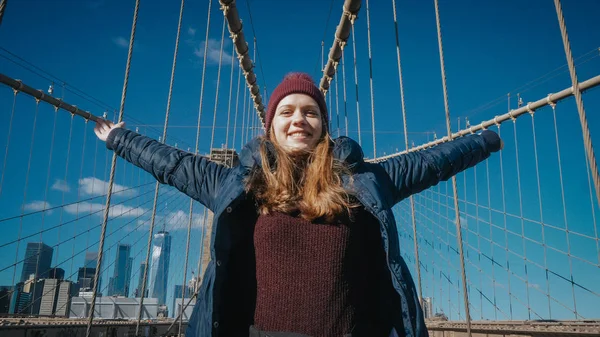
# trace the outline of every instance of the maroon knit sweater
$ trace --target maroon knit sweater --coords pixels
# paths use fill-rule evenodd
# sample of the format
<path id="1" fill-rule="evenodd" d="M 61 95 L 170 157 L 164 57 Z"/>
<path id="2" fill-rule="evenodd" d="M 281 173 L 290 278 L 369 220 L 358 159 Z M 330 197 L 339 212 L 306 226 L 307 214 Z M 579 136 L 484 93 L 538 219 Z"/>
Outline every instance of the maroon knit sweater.
<path id="1" fill-rule="evenodd" d="M 351 332 L 356 333 L 358 324 L 370 336 L 389 335 L 391 325 L 384 288 L 379 285 L 387 274 L 378 223 L 364 211 L 355 220 L 341 219 L 335 224 L 312 223 L 303 219 L 280 213 L 259 216 L 255 227 L 254 238 L 256 262 L 257 297 L 254 321 L 254 327 L 264 331 L 283 331 L 300 333 L 312 336 L 342 336 Z"/>

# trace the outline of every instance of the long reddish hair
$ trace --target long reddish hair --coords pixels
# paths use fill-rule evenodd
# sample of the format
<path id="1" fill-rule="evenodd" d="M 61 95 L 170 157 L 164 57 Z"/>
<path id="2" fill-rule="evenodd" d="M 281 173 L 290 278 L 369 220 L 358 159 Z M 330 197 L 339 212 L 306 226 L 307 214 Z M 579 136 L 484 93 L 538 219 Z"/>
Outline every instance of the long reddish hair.
<path id="1" fill-rule="evenodd" d="M 349 173 L 347 166 L 333 157 L 333 146 L 326 128 L 321 138 L 313 150 L 300 153 L 288 153 L 278 144 L 271 132 L 268 137 L 263 137 L 259 151 L 262 162 L 262 166 L 253 170 L 246 183 L 246 190 L 254 194 L 261 214 L 269 214 L 273 212 L 292 213 L 298 213 L 303 218 L 310 221 L 317 219 L 331 221 L 340 214 L 348 214 L 356 205 L 351 202 L 349 194 L 342 186 L 341 176 Z M 274 151 L 274 156 L 269 156 L 268 142 L 272 143 Z"/>

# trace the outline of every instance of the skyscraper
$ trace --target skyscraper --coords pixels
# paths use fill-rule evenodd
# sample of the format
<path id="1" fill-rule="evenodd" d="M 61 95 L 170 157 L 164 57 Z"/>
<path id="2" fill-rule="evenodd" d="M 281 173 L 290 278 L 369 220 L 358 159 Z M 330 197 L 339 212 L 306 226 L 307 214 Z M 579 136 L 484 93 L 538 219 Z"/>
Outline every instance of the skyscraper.
<path id="1" fill-rule="evenodd" d="M 152 254 L 152 258 L 150 270 L 150 285 L 151 297 L 158 299 L 158 305 L 166 305 L 167 284 L 169 268 L 171 241 L 171 237 L 169 233 L 163 230 L 154 235 Z"/>
<path id="2" fill-rule="evenodd" d="M 97 266 L 98 256 L 98 252 L 86 252 L 84 264 L 83 268 L 89 269 L 91 268 L 95 271 Z M 102 277 L 101 277 L 103 270 L 103 269 L 101 265 L 100 272 L 98 279 L 98 290 L 100 291 L 102 288 Z M 93 283 L 92 282 L 91 287 L 93 287 Z M 102 262 L 103 266 L 104 262 Z"/>
<path id="3" fill-rule="evenodd" d="M 51 264 L 53 252 L 53 248 L 41 242 L 37 243 L 30 242 L 27 245 L 20 282 L 26 282 L 31 274 L 35 274 L 35 279 L 47 277 Z"/>
<path id="4" fill-rule="evenodd" d="M 130 283 L 132 259 L 130 257 L 130 252 L 131 246 L 128 244 L 119 244 L 117 249 L 114 272 L 113 276 L 109 282 L 109 289 L 108 296 L 128 296 Z"/>
<path id="5" fill-rule="evenodd" d="M 135 297 L 142 297 L 141 294 L 142 290 L 143 280 L 144 274 L 146 271 L 146 263 L 144 262 L 143 261 L 140 265 L 139 277 L 138 281 L 138 285 L 135 292 Z M 147 297 L 149 292 L 147 287 L 146 286 L 145 294 L 143 297 Z"/>

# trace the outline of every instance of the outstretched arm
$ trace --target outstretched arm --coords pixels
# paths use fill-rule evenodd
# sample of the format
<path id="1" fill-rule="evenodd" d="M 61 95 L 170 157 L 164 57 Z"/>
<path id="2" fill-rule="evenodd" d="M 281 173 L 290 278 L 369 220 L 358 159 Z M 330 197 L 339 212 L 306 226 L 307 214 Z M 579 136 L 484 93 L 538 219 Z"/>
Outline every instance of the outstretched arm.
<path id="1" fill-rule="evenodd" d="M 389 175 L 393 183 L 395 191 L 394 204 L 413 194 L 417 193 L 448 179 L 460 172 L 474 166 L 489 157 L 491 153 L 500 150 L 503 146 L 502 140 L 494 131 L 484 130 L 481 134 L 465 136 L 422 151 L 411 152 L 398 157 L 392 158 L 380 163 L 380 164 Z"/>
<path id="2" fill-rule="evenodd" d="M 212 210 L 214 203 L 219 191 L 221 181 L 228 173 L 230 169 L 212 162 L 206 158 L 189 153 L 161 143 L 153 139 L 138 134 L 132 131 L 124 129 L 122 123 L 116 124 L 106 121 L 97 122 L 94 130 L 99 139 L 106 141 L 106 147 L 126 160 L 150 173 L 161 183 L 173 186 Z"/>

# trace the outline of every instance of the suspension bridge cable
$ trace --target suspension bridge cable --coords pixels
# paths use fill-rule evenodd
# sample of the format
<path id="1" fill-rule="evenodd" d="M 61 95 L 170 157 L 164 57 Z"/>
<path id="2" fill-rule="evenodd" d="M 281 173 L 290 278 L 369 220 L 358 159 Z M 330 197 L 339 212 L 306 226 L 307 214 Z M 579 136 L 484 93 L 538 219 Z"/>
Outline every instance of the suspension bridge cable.
<path id="1" fill-rule="evenodd" d="M 13 89 L 13 101 L 11 110 L 11 114 L 9 119 L 7 135 L 7 139 L 5 147 L 2 172 L 0 178 L 0 196 L 1 196 L 4 178 L 4 177 L 6 170 L 6 166 L 7 162 L 11 136 L 13 120 L 16 106 L 16 99 L 18 91 L 15 89 Z"/>
<path id="2" fill-rule="evenodd" d="M 471 337 L 471 318 L 469 310 L 469 303 L 467 289 L 467 285 L 464 254 L 462 243 L 462 231 L 458 201 L 458 193 L 457 189 L 456 176 L 452 176 L 452 183 L 454 199 L 454 205 L 456 217 L 457 244 L 459 251 L 461 265 L 462 287 L 465 309 L 465 313 L 467 325 L 467 335 Z M 440 60 L 442 83 L 444 98 L 447 131 L 449 139 L 452 140 L 452 132 L 450 122 L 450 116 L 448 98 L 445 69 L 443 49 L 438 0 L 434 0 L 438 42 Z"/>
<path id="3" fill-rule="evenodd" d="M 82 180 L 83 176 L 83 172 L 85 160 L 85 153 L 87 138 L 87 129 L 88 131 L 87 119 L 83 129 L 83 137 L 81 157 L 81 161 L 79 175 L 78 182 Z M 77 203 L 76 210 L 75 221 L 79 221 L 79 203 Z M 81 194 L 81 188 L 77 187 L 77 202 L 79 202 Z M 74 254 L 75 248 L 75 241 L 73 241 L 72 250 L 72 255 Z M 73 232 L 75 236 L 77 226 L 73 226 Z M 70 274 L 73 270 L 73 260 L 70 267 Z"/>
<path id="4" fill-rule="evenodd" d="M 55 291 L 58 285 L 56 285 L 30 303 L 24 308 L 20 312 L 27 309 L 33 309 L 34 302 L 40 301 L 47 295 Z M 109 237 L 113 234 L 119 232 L 127 226 L 137 220 L 150 211 L 151 210 L 147 210 L 147 211 L 129 221 L 106 236 Z M 75 255 L 70 258 L 59 263 L 56 267 L 62 265 L 66 262 L 73 259 L 76 256 L 90 248 L 92 246 L 88 246 L 81 250 Z M 142 222 L 140 221 L 136 227 L 131 231 L 127 235 L 127 236 L 137 230 L 138 228 L 147 223 L 147 221 Z M 108 272 L 108 268 L 113 264 L 110 264 L 101 270 L 100 273 L 104 272 Z M 119 240 L 108 247 L 109 250 L 119 243 Z M 74 276 L 77 272 L 65 277 L 68 279 Z M 177 196 L 177 193 L 173 193 L 173 196 Z M 99 240 L 93 244 L 99 243 Z"/>
<path id="5" fill-rule="evenodd" d="M 543 211 L 543 206 L 541 189 L 539 163 L 538 156 L 537 141 L 536 132 L 534 111 L 530 113 L 531 117 L 531 121 L 533 141 L 534 149 L 534 158 L 535 162 L 536 178 L 539 206 L 541 229 L 542 242 L 546 242 L 545 237 L 546 237 L 545 230 Z M 550 285 L 548 277 L 547 245 L 543 243 L 544 259 L 544 269 L 546 276 L 546 285 L 548 302 L 549 318 L 552 319 L 551 313 L 550 290 Z M 593 206 L 593 200 L 592 203 Z"/>
<path id="6" fill-rule="evenodd" d="M 327 31 L 332 12 L 334 1 L 335 0 L 331 0 L 329 8 L 328 15 L 326 21 L 325 30 L 324 28 L 323 36 L 321 41 L 321 45 L 323 46 L 325 38 L 326 38 Z M 318 59 L 314 68 L 314 73 L 318 73 L 317 69 L 319 68 L 319 62 Z M 321 56 L 321 66 L 323 66 L 323 56 Z M 323 71 L 323 68 L 321 68 L 321 71 Z"/>
<path id="7" fill-rule="evenodd" d="M 513 317 L 512 292 L 511 289 L 509 257 L 508 238 L 507 216 L 506 209 L 505 181 L 504 168 L 503 151 L 500 151 L 499 155 L 500 157 L 499 163 L 500 167 L 501 186 L 502 196 L 502 210 L 504 229 L 504 235 L 505 247 L 503 247 L 505 250 L 506 265 L 507 277 L 509 304 L 509 313 L 511 321 Z M 497 125 L 498 129 L 498 134 L 502 139 L 501 125 Z M 510 101 L 508 108 L 510 112 Z"/>
<path id="8" fill-rule="evenodd" d="M 265 91 L 264 98 L 265 99 L 267 99 L 267 92 L 266 77 L 265 77 L 262 65 L 262 61 L 260 57 L 260 55 L 256 42 L 256 34 L 254 26 L 253 21 L 252 13 L 250 5 L 250 0 L 246 0 L 246 4 L 247 6 L 251 29 L 255 43 L 256 54 L 254 58 L 254 59 L 259 65 L 259 67 L 261 74 L 263 82 L 263 87 Z"/>
<path id="9" fill-rule="evenodd" d="M 361 134 L 361 120 L 360 116 L 359 93 L 358 77 L 357 62 L 356 48 L 355 29 L 355 20 L 351 20 L 352 25 L 351 29 L 352 37 L 353 57 L 354 75 L 355 86 L 356 104 L 357 123 L 358 131 L 358 142 L 362 147 Z"/>
<path id="10" fill-rule="evenodd" d="M 563 173 L 560 148 L 556 115 L 555 106 L 552 106 L 555 137 L 557 152 L 557 159 L 559 171 L 559 176 L 561 191 L 561 199 L 562 203 L 563 219 L 565 227 L 565 235 L 567 243 L 568 256 L 571 257 L 570 251 L 569 228 L 568 224 L 564 186 Z M 569 258 L 570 268 L 571 278 L 570 276 L 571 283 L 573 286 L 572 267 L 572 263 L 571 258 Z M 574 288 L 573 289 L 573 295 L 575 314 L 577 320 L 577 313 L 576 308 Z"/>
<path id="11" fill-rule="evenodd" d="M 167 101 L 167 107 L 166 107 L 164 124 L 161 143 L 166 144 L 169 117 L 174 83 L 178 52 L 182 21 L 184 10 L 185 0 L 181 0 L 178 22 L 175 43 L 172 66 Z M 155 184 L 155 189 L 151 222 L 149 230 L 146 257 L 146 266 L 149 263 L 150 253 L 155 223 L 158 196 L 159 192 L 160 184 L 157 180 Z M 139 329 L 143 308 L 144 296 L 141 296 L 136 325 L 136 337 L 139 333 Z M 142 295 L 144 294 L 147 280 L 147 273 L 144 273 L 143 285 L 142 290 Z M 207 40 L 205 44 L 209 44 Z"/>
<path id="12" fill-rule="evenodd" d="M 228 148 L 229 142 L 229 130 L 230 126 L 231 108 L 232 95 L 233 85 L 233 80 L 235 64 L 234 63 L 235 58 L 233 56 L 235 51 L 235 47 L 233 46 L 232 45 L 231 61 L 230 68 L 231 68 L 230 72 L 229 91 L 228 100 L 227 121 L 226 134 L 225 147 Z"/>
<path id="13" fill-rule="evenodd" d="M 600 206 L 600 177 L 594 152 L 585 110 L 582 98 L 573 58 L 572 54 L 565 21 L 560 0 L 554 0 L 562 38 L 572 84 L 573 92 L 575 98 L 582 130 L 584 145 L 589 166 L 591 171 L 596 192 L 598 206 Z"/>
<path id="14" fill-rule="evenodd" d="M 339 78 L 336 76 L 335 80 L 334 78 L 335 84 L 335 96 L 336 110 L 337 130 L 337 137 L 340 137 L 340 120 L 339 101 L 339 96 L 338 91 L 339 93 L 338 86 Z M 338 70 L 337 66 L 336 69 L 336 75 L 338 71 Z"/>
<path id="15" fill-rule="evenodd" d="M 240 91 L 241 75 L 241 67 L 238 67 L 237 89 L 236 94 L 236 101 L 235 110 L 234 125 L 233 132 L 232 147 L 235 148 L 236 139 L 237 133 L 237 125 L 239 109 L 239 95 Z"/>
<path id="16" fill-rule="evenodd" d="M 369 75 L 371 110 L 372 126 L 373 148 L 373 158 L 377 158 L 376 149 L 376 143 L 375 120 L 374 93 L 373 86 L 373 68 L 372 57 L 371 36 L 370 15 L 369 4 L 369 0 L 366 0 L 366 6 L 367 28 L 367 42 L 368 46 L 369 68 Z"/>
<path id="17" fill-rule="evenodd" d="M 90 337 L 94 315 L 98 284 L 98 279 L 103 255 L 104 241 L 105 237 L 113 186 L 116 166 L 117 157 L 116 153 L 113 153 L 110 174 L 105 210 L 103 217 L 103 222 L 100 239 L 95 277 L 94 282 L 94 289 L 90 305 L 89 318 L 86 331 L 86 337 Z M 128 85 L 133 49 L 133 45 L 135 40 L 135 36 L 140 0 L 136 0 L 133 19 L 130 39 L 126 64 L 125 75 L 119 112 L 118 122 L 120 123 L 123 119 L 125 102 Z"/>
<path id="18" fill-rule="evenodd" d="M 404 88 L 402 71 L 398 33 L 398 28 L 396 6 L 396 0 L 392 0 L 394 26 L 396 41 L 396 54 L 398 73 L 400 95 L 402 115 L 405 147 L 407 151 L 409 149 L 408 134 Z M 420 264 L 418 244 L 416 236 L 417 234 L 417 225 L 415 211 L 415 203 L 413 195 L 409 197 L 410 202 L 412 225 L 414 240 L 414 244 L 418 284 L 418 294 L 421 305 L 423 305 L 422 300 L 422 281 Z M 375 154 L 373 158 L 377 158 Z"/>
<path id="19" fill-rule="evenodd" d="M 245 142 L 246 136 L 245 138 L 246 130 L 246 117 L 247 113 L 246 104 L 248 101 L 247 97 L 248 95 L 248 90 L 244 90 L 243 104 L 242 113 L 242 121 L 241 128 L 240 133 L 241 131 L 240 140 L 240 148 L 243 148 Z"/>
<path id="20" fill-rule="evenodd" d="M 346 86 L 345 65 L 345 61 L 344 52 L 342 52 L 341 60 L 342 68 L 342 72 L 343 92 L 344 114 L 345 122 L 345 136 L 348 137 L 349 127 L 347 109 L 347 97 Z"/>
<path id="21" fill-rule="evenodd" d="M 63 179 L 65 183 L 67 182 L 69 167 L 71 148 L 73 129 L 74 116 L 75 115 L 71 114 L 69 130 L 67 150 L 66 157 L 65 169 L 65 173 Z M 59 219 L 59 223 L 62 222 L 63 215 L 64 211 L 64 208 L 61 208 Z M 64 204 L 65 200 L 65 191 L 63 188 L 62 193 L 62 199 L 61 203 Z M 59 229 L 57 232 L 57 241 L 60 241 L 60 234 L 61 230 Z M 59 252 L 59 247 L 57 247 L 57 251 L 55 257 L 56 257 L 55 262 L 58 258 Z"/>
<path id="22" fill-rule="evenodd" d="M 223 54 L 224 41 L 226 24 L 226 20 L 225 15 L 223 18 L 222 31 L 220 47 L 219 58 L 219 67 L 217 73 L 217 78 L 215 94 L 215 99 L 213 115 L 212 132 L 211 136 L 211 140 L 209 149 L 211 153 L 214 146 L 214 142 L 215 130 L 219 98 L 220 80 L 221 74 Z"/>
<path id="23" fill-rule="evenodd" d="M 30 143 L 30 149 L 29 153 L 27 166 L 25 179 L 25 183 L 23 195 L 23 205 L 27 204 L 26 203 L 27 197 L 27 193 L 29 182 L 31 167 L 32 158 L 35 138 L 35 134 L 37 123 L 37 119 L 39 111 L 39 100 L 36 100 L 36 105 L 33 122 L 32 131 L 32 135 Z M 15 256 L 15 262 L 14 266 L 12 279 L 11 284 L 15 284 L 16 273 L 16 269 L 21 238 L 23 225 L 23 220 L 24 206 L 21 209 L 21 215 L 19 223 L 19 227 L 17 239 L 17 244 Z"/>
<path id="24" fill-rule="evenodd" d="M 49 159 L 46 180 L 45 189 L 44 193 L 43 206 L 44 210 L 45 210 L 48 198 L 49 183 L 50 179 L 51 172 L 51 168 L 53 157 L 55 141 L 57 120 L 58 120 L 58 108 L 54 107 L 54 119 L 52 132 L 50 146 Z M 36 264 L 33 288 L 33 293 L 36 293 L 37 280 L 40 275 L 38 268 L 40 263 L 40 254 L 38 254 Z M 42 212 L 41 217 L 41 224 L 40 226 L 43 231 L 43 229 L 47 212 Z M 43 232 L 41 230 L 39 240 L 40 244 L 39 248 L 40 252 L 43 248 L 42 244 L 43 242 Z"/>

